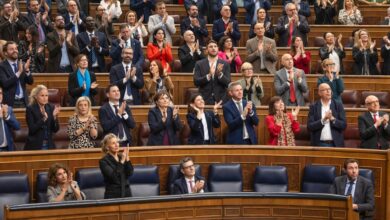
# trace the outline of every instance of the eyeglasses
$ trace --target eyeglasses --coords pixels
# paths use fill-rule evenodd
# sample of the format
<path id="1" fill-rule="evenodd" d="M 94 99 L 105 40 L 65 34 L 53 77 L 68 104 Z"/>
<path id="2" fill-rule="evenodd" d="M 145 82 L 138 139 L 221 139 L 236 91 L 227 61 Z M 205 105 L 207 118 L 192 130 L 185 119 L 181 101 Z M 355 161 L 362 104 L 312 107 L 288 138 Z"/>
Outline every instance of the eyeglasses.
<path id="1" fill-rule="evenodd" d="M 319 90 L 322 92 L 323 91 L 331 91 L 331 89 L 329 88 L 325 88 L 327 89 L 323 89 Z"/>
<path id="2" fill-rule="evenodd" d="M 187 169 L 195 167 L 194 166 L 194 164 L 184 167 L 183 168 L 183 169 Z"/>
<path id="3" fill-rule="evenodd" d="M 244 71 L 253 70 L 253 68 L 243 68 L 242 70 Z"/>
<path id="4" fill-rule="evenodd" d="M 366 102 L 366 104 L 370 105 L 375 104 L 379 104 L 379 100 L 374 100 L 376 101 Z"/>
<path id="5" fill-rule="evenodd" d="M 328 63 L 330 64 L 326 64 L 326 66 L 335 66 L 335 63 Z"/>

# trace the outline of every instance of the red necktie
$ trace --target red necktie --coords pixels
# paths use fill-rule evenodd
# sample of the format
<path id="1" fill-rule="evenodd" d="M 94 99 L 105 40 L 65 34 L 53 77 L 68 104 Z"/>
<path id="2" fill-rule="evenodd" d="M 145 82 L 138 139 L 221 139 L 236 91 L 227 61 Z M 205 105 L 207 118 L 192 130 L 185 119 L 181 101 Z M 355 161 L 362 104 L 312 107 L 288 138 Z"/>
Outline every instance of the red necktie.
<path id="1" fill-rule="evenodd" d="M 374 125 L 375 124 L 377 120 L 376 116 L 377 118 L 376 113 L 374 113 L 373 116 Z"/>
<path id="2" fill-rule="evenodd" d="M 291 103 L 295 103 L 296 102 L 296 98 L 294 84 L 294 79 L 292 79 L 290 83 L 290 101 Z M 289 74 L 289 75 L 293 74 L 293 73 L 290 69 Z"/>
<path id="3" fill-rule="evenodd" d="M 290 23 L 289 28 L 289 36 L 287 44 L 287 46 L 291 46 L 293 33 L 294 29 L 294 23 L 295 23 L 293 19 L 293 22 Z"/>

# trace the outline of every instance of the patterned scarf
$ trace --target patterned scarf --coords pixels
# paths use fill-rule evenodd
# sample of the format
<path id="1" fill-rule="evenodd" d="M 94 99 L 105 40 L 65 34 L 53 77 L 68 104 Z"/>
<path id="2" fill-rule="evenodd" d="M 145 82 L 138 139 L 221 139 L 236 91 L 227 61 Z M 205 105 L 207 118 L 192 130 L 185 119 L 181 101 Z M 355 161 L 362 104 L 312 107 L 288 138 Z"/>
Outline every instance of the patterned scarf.
<path id="1" fill-rule="evenodd" d="M 286 113 L 282 113 L 284 114 L 280 116 L 278 115 L 274 115 L 275 123 L 276 121 L 280 121 L 282 122 L 282 126 L 281 131 L 278 136 L 278 146 L 295 146 L 295 141 L 294 134 L 292 130 L 292 123 L 290 119 Z"/>

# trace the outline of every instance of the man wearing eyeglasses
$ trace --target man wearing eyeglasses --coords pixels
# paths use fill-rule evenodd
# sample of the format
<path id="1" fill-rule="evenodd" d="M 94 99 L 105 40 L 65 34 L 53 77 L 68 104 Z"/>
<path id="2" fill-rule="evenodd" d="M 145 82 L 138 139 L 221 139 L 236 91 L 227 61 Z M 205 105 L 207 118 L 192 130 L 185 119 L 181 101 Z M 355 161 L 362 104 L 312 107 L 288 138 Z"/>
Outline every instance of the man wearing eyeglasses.
<path id="1" fill-rule="evenodd" d="M 364 113 L 358 117 L 358 124 L 361 141 L 360 148 L 377 149 L 388 149 L 389 145 L 388 142 L 390 136 L 389 115 L 386 113 L 380 111 L 380 103 L 377 97 L 373 95 L 369 95 L 365 100 L 365 104 L 368 111 Z"/>
<path id="2" fill-rule="evenodd" d="M 195 166 L 193 161 L 191 157 L 184 157 L 180 162 L 180 171 L 182 175 L 182 177 L 175 180 L 174 183 L 173 190 L 172 194 L 182 194 L 201 193 L 208 192 L 204 177 L 195 174 Z"/>

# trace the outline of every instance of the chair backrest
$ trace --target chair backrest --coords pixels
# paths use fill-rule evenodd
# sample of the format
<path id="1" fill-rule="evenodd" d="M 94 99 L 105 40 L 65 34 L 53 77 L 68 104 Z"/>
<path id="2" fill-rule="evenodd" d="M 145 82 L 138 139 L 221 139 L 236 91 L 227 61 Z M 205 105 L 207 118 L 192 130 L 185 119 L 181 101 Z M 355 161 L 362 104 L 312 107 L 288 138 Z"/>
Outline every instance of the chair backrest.
<path id="1" fill-rule="evenodd" d="M 300 132 L 297 134 L 295 134 L 295 145 L 298 146 L 309 146 L 311 145 L 310 140 L 310 133 L 307 128 L 307 125 L 305 124 L 300 124 Z"/>
<path id="2" fill-rule="evenodd" d="M 138 146 L 146 146 L 147 144 L 150 133 L 150 130 L 148 122 L 143 122 L 139 125 L 138 136 Z"/>
<path id="3" fill-rule="evenodd" d="M 361 97 L 361 106 L 364 107 L 365 107 L 365 100 L 367 96 L 372 95 L 376 96 L 378 99 L 380 103 L 381 107 L 386 109 L 390 107 L 390 99 L 389 92 L 379 91 L 373 92 L 375 91 L 363 91 Z"/>
<path id="4" fill-rule="evenodd" d="M 370 181 L 371 181 L 371 182 L 374 187 L 375 183 L 375 180 L 373 171 L 371 169 L 363 168 L 359 168 L 359 176 L 360 176 L 364 177 Z M 345 169 L 342 169 L 341 174 L 341 175 L 345 175 L 346 174 Z"/>
<path id="5" fill-rule="evenodd" d="M 180 165 L 169 165 L 168 180 L 167 178 L 168 193 L 171 194 L 173 193 L 173 184 L 175 180 L 182 177 L 183 175 L 180 170 Z M 196 164 L 195 167 L 195 175 L 202 176 L 201 172 L 201 168 L 200 165 Z"/>
<path id="6" fill-rule="evenodd" d="M 134 170 L 133 175 L 130 176 L 128 180 L 129 180 L 130 187 L 132 194 L 133 197 L 156 196 L 160 195 L 160 187 L 159 174 L 158 167 L 153 165 L 151 166 L 147 166 L 141 165 L 139 166 L 134 166 Z"/>
<path id="7" fill-rule="evenodd" d="M 341 93 L 341 98 L 344 105 L 344 107 L 348 107 L 355 108 L 360 107 L 360 96 L 357 90 L 344 90 L 342 94 Z"/>
<path id="8" fill-rule="evenodd" d="M 255 170 L 254 179 L 254 191 L 259 192 L 287 192 L 288 190 L 288 178 L 287 171 L 286 167 L 282 166 L 257 166 Z"/>
<path id="9" fill-rule="evenodd" d="M 59 89 L 48 89 L 48 96 L 49 102 L 55 105 L 60 105 L 61 103 L 61 95 L 59 91 Z"/>
<path id="10" fill-rule="evenodd" d="M 211 164 L 209 167 L 208 184 L 208 188 L 210 192 L 242 192 L 243 188 L 242 173 L 241 164 Z"/>
<path id="11" fill-rule="evenodd" d="M 344 132 L 344 141 L 345 147 L 352 148 L 357 148 L 359 147 L 361 142 L 360 137 L 359 130 L 357 126 L 355 125 L 348 125 Z"/>
<path id="12" fill-rule="evenodd" d="M 16 205 L 29 203 L 30 196 L 30 192 L 28 178 L 27 174 L 11 173 L 4 173 L 0 175 L 0 219 L 3 219 L 4 211 L 4 205 Z"/>
<path id="13" fill-rule="evenodd" d="M 36 200 L 39 204 L 40 203 L 48 202 L 47 196 L 48 178 L 48 172 L 39 172 L 36 177 Z"/>
<path id="14" fill-rule="evenodd" d="M 314 193 L 329 193 L 330 188 L 336 176 L 336 168 L 333 166 L 311 165 L 307 165 L 304 169 L 301 192 Z"/>
<path id="15" fill-rule="evenodd" d="M 81 191 L 86 195 L 86 199 L 90 200 L 103 199 L 104 199 L 105 185 L 103 176 L 99 168 L 82 168 L 84 169 L 79 169 L 76 173 L 76 181 L 77 181 Z"/>

